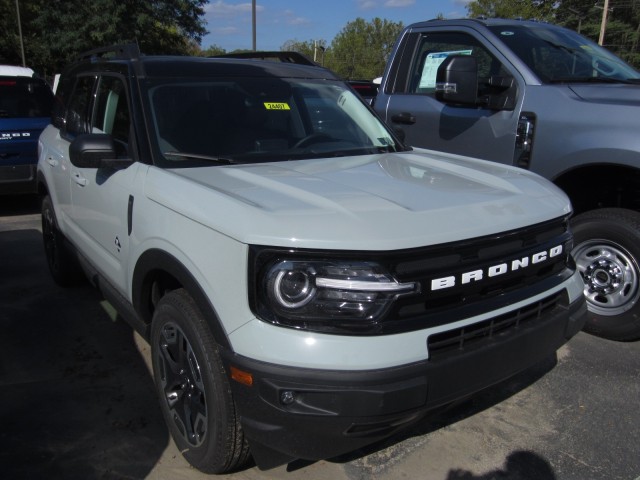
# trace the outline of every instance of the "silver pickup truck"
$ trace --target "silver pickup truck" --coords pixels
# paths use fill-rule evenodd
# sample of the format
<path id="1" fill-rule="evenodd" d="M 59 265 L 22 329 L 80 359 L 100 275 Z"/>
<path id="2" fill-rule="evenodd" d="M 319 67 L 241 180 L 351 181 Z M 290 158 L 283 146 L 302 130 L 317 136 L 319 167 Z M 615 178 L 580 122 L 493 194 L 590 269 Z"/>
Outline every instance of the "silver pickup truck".
<path id="1" fill-rule="evenodd" d="M 573 253 L 584 281 L 589 310 L 586 330 L 610 339 L 633 340 L 640 338 L 640 74 L 619 58 L 573 31 L 540 22 L 494 19 L 486 20 L 465 19 L 421 22 L 408 26 L 399 37 L 386 69 L 374 107 L 388 123 L 402 133 L 407 144 L 445 152 L 472 156 L 529 169 L 551 180 L 568 194 L 574 207 L 575 215 L 571 222 L 575 237 Z"/>

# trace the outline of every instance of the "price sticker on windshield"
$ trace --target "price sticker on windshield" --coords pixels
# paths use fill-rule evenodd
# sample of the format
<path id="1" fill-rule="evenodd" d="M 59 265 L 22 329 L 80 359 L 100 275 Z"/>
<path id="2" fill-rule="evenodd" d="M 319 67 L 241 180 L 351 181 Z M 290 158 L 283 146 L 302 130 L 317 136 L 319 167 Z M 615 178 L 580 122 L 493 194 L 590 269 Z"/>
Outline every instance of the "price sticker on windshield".
<path id="1" fill-rule="evenodd" d="M 283 102 L 264 102 L 264 105 L 267 110 L 290 110 L 290 106 L 287 103 Z"/>

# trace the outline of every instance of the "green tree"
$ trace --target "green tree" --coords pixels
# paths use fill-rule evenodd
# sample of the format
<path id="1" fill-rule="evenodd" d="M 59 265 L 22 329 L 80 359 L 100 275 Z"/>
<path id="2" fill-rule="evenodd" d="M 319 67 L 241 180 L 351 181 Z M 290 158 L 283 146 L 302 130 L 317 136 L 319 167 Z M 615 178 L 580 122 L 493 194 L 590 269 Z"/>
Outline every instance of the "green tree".
<path id="1" fill-rule="evenodd" d="M 147 1 L 125 0 L 32 0 L 20 3 L 20 10 L 26 60 L 29 66 L 44 74 L 52 74 L 58 72 L 81 52 L 106 45 L 137 41 L 142 52 L 149 54 L 187 54 L 192 52 L 206 33 L 203 21 L 205 0 L 151 0 Z M 0 39 L 0 56 L 6 62 L 21 63 L 14 0 L 0 0 L 0 8 L 3 14 L 0 25 L 7 34 Z"/>
<path id="2" fill-rule="evenodd" d="M 636 1 L 621 1 L 611 0 L 608 18 L 606 25 L 603 46 L 616 54 L 637 68 L 640 67 L 640 4 Z M 596 42 L 599 40 L 603 13 L 603 2 L 594 3 L 588 0 L 563 0 L 559 5 L 557 11 L 557 23 L 569 28 L 576 30 Z"/>
<path id="3" fill-rule="evenodd" d="M 294 51 L 300 53 L 313 60 L 319 63 L 324 64 L 326 60 L 327 41 L 323 40 L 310 40 L 306 41 L 288 40 L 280 48 L 281 51 Z"/>
<path id="4" fill-rule="evenodd" d="M 551 0 L 474 0 L 467 5 L 468 16 L 472 18 L 483 16 L 491 18 L 518 18 L 533 19 L 545 21 L 552 21 L 554 17 L 556 7 L 558 2 Z"/>
<path id="5" fill-rule="evenodd" d="M 333 40 L 327 55 L 325 65 L 347 79 L 372 79 L 382 74 L 389 56 L 397 38 L 403 28 L 402 22 L 394 22 L 378 18 L 374 18 L 370 23 L 361 18 L 357 18 L 355 21 L 349 22 Z"/>

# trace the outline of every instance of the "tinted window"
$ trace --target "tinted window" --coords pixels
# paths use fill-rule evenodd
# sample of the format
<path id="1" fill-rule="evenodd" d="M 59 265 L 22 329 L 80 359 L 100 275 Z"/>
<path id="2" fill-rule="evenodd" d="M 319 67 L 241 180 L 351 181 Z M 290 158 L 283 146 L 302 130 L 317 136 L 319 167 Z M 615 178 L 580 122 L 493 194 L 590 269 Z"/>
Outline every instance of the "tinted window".
<path id="1" fill-rule="evenodd" d="M 542 24 L 538 26 L 496 26 L 488 27 L 544 82 L 553 82 L 591 80 L 598 78 L 628 80 L 640 78 L 640 74 L 617 57 L 598 45 L 570 30 L 549 27 Z"/>
<path id="2" fill-rule="evenodd" d="M 77 135 L 90 132 L 90 111 L 93 88 L 95 77 L 80 77 L 77 81 L 73 93 L 69 99 L 68 106 L 65 118 L 66 130 L 67 137 L 73 138 Z"/>
<path id="3" fill-rule="evenodd" d="M 51 90 L 45 82 L 39 79 L 24 77 L 0 77 L 0 118 L 21 118 L 50 117 L 53 97 Z"/>
<path id="4" fill-rule="evenodd" d="M 397 148 L 390 134 L 359 98 L 343 82 L 305 80 L 270 77 L 250 78 L 224 78 L 217 80 L 188 79 L 160 81 L 148 90 L 159 153 L 172 166 L 190 166 L 192 160 L 205 157 L 220 158 L 235 162 L 253 162 L 368 154 Z"/>

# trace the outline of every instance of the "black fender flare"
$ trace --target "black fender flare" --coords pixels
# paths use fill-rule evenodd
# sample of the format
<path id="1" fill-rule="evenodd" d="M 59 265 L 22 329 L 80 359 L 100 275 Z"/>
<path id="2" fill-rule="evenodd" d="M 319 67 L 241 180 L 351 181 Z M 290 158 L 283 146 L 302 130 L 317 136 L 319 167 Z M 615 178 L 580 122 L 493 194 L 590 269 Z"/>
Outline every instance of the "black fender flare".
<path id="1" fill-rule="evenodd" d="M 213 305 L 191 273 L 181 262 L 171 255 L 161 249 L 152 249 L 143 253 L 139 258 L 136 264 L 132 280 L 132 298 L 133 306 L 138 315 L 146 322 L 150 324 L 154 309 L 151 299 L 152 280 L 156 277 L 149 274 L 155 271 L 161 271 L 175 278 L 180 285 L 191 295 L 197 306 L 203 314 L 217 343 L 226 350 L 232 351 L 230 342 Z"/>

